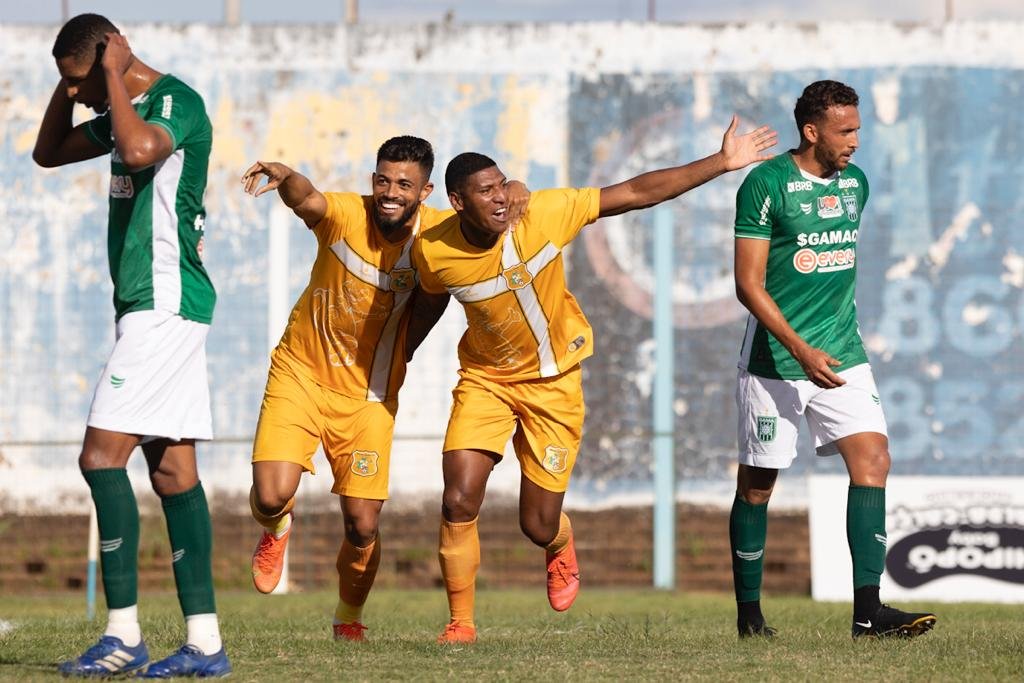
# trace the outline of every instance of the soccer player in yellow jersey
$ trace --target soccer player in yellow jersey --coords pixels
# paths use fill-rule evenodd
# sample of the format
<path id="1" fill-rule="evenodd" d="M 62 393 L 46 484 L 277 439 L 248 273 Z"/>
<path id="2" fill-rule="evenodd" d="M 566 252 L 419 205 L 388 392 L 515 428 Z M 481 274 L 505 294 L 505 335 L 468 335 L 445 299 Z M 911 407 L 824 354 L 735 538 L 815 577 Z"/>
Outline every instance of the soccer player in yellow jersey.
<path id="1" fill-rule="evenodd" d="M 548 599 L 554 610 L 568 610 L 579 591 L 579 572 L 569 517 L 561 509 L 581 438 L 584 413 L 580 362 L 592 354 L 594 333 L 566 285 L 561 250 L 588 224 L 600 218 L 660 204 L 727 172 L 771 157 L 762 152 L 776 143 L 776 134 L 765 126 L 739 137 L 734 116 L 718 153 L 683 166 L 650 172 L 606 188 L 537 190 L 517 227 L 510 229 L 504 176 L 492 159 L 476 153 L 459 154 L 447 167 L 445 179 L 449 199 L 457 214 L 422 235 L 413 246 L 413 263 L 420 276 L 422 295 L 410 325 L 428 329 L 453 295 L 464 307 L 469 325 L 459 345 L 460 372 L 443 449 L 444 486 L 439 556 L 452 618 L 438 639 L 442 643 L 468 643 L 477 640 L 473 618 L 475 579 L 480 560 L 477 519 L 489 474 L 501 457 L 510 434 L 522 470 L 519 509 L 520 528 L 531 541 L 546 550 Z"/>
<path id="2" fill-rule="evenodd" d="M 340 495 L 345 534 L 337 559 L 340 595 L 333 626 L 335 639 L 364 640 L 361 612 L 379 565 L 378 517 L 388 493 L 389 457 L 399 388 L 404 378 L 408 311 L 418 281 L 410 259 L 410 249 L 418 233 L 453 215 L 422 204 L 432 190 L 433 150 L 427 141 L 409 135 L 388 140 L 379 148 L 370 197 L 351 193 L 320 193 L 307 178 L 280 163 L 257 162 L 242 176 L 246 192 L 257 195 L 276 189 L 281 199 L 316 234 L 318 249 L 308 285 L 292 311 L 284 336 L 274 351 L 253 448 L 253 483 L 250 499 L 253 516 L 265 529 L 252 560 L 254 583 L 260 592 L 272 592 L 281 578 L 284 551 L 291 529 L 294 498 L 303 471 L 314 472 L 312 457 L 321 442 L 335 478 L 333 492 Z"/>

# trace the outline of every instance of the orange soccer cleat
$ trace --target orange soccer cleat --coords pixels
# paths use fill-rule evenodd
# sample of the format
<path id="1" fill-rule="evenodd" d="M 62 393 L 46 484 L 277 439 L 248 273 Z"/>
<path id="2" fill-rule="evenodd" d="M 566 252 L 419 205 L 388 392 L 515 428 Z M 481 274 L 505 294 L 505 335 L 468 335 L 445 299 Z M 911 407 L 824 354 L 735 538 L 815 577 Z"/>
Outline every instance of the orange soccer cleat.
<path id="1" fill-rule="evenodd" d="M 333 632 L 334 640 L 345 640 L 355 642 L 364 642 L 367 640 L 363 632 L 367 630 L 367 627 L 358 621 L 354 621 L 349 623 L 341 623 L 333 624 Z"/>
<path id="2" fill-rule="evenodd" d="M 437 643 L 442 645 L 455 644 L 471 644 L 476 642 L 476 630 L 475 626 L 469 626 L 455 621 L 451 621 L 437 639 Z"/>
<path id="3" fill-rule="evenodd" d="M 555 554 L 547 553 L 547 592 L 550 605 L 555 611 L 565 611 L 572 605 L 578 594 L 580 586 L 580 574 L 574 546 L 574 540 L 571 536 L 566 546 L 561 552 Z"/>
<path id="4" fill-rule="evenodd" d="M 253 554 L 252 563 L 252 572 L 254 584 L 257 590 L 264 594 L 271 593 L 279 583 L 282 574 L 285 550 L 292 528 L 291 523 L 281 538 L 276 538 L 274 534 L 265 529 Z"/>

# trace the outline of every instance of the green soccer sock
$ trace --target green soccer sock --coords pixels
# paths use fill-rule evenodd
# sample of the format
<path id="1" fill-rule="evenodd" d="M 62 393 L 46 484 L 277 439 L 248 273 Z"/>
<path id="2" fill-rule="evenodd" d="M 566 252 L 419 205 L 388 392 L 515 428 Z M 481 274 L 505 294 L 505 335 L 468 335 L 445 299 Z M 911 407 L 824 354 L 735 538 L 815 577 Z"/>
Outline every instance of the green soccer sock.
<path id="1" fill-rule="evenodd" d="M 756 505 L 748 503 L 737 494 L 731 510 L 729 529 L 735 592 L 737 601 L 741 603 L 759 600 L 763 569 L 763 559 L 767 530 L 767 503 Z"/>
<path id="2" fill-rule="evenodd" d="M 162 500 L 172 552 L 172 564 L 180 604 L 184 615 L 209 614 L 216 612 L 212 576 L 212 529 L 210 516 L 204 491 L 200 482 L 194 487 L 182 493 L 166 497 Z"/>
<path id="3" fill-rule="evenodd" d="M 139 518 L 137 504 L 126 470 L 122 468 L 83 470 L 83 475 L 90 488 L 92 498 L 96 508 L 100 540 L 100 559 L 105 597 L 108 609 L 121 609 L 137 605 L 137 565 L 139 534 Z"/>
<path id="4" fill-rule="evenodd" d="M 853 564 L 853 586 L 855 590 L 864 586 L 878 586 L 884 566 L 886 550 L 885 509 L 885 488 L 851 485 L 848 492 L 847 517 L 847 536 Z"/>

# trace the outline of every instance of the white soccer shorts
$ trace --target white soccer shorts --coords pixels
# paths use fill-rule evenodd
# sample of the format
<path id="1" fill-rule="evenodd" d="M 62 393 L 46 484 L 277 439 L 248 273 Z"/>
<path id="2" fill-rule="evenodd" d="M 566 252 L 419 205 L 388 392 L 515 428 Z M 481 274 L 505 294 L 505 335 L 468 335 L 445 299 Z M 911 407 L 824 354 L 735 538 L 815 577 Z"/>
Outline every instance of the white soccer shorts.
<path id="1" fill-rule="evenodd" d="M 762 468 L 781 469 L 789 467 L 797 455 L 797 439 L 801 416 L 806 416 L 817 454 L 821 456 L 833 455 L 839 452 L 834 442 L 844 437 L 863 432 L 873 432 L 887 435 L 887 429 L 878 391 L 869 364 L 864 363 L 838 373 L 847 383 L 838 388 L 824 389 L 807 380 L 786 380 L 761 377 L 741 369 L 738 374 L 737 387 L 739 463 Z"/>
<path id="2" fill-rule="evenodd" d="M 145 442 L 158 438 L 212 440 L 212 424 L 205 347 L 209 325 L 188 320 L 166 311 L 139 311 L 125 314 L 116 325 L 116 342 L 96 388 L 87 424 L 92 427 L 122 433 L 143 435 Z"/>

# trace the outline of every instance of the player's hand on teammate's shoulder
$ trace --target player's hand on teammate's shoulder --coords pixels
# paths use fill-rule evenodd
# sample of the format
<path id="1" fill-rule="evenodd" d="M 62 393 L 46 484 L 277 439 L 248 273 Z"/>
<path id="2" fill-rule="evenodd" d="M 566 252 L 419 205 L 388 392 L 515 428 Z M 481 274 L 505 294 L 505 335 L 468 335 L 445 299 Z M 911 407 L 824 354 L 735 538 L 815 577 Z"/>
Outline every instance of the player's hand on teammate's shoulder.
<path id="1" fill-rule="evenodd" d="M 516 180 L 507 180 L 505 183 L 507 194 L 509 225 L 511 230 L 514 230 L 527 210 L 531 194 L 528 188 L 523 182 Z"/>
<path id="2" fill-rule="evenodd" d="M 105 71 L 123 75 L 127 71 L 134 59 L 131 48 L 125 36 L 119 33 L 106 33 L 101 65 Z"/>
<path id="3" fill-rule="evenodd" d="M 831 368 L 840 366 L 842 363 L 823 350 L 809 346 L 794 353 L 794 357 L 798 361 L 809 380 L 818 386 L 826 389 L 839 387 L 846 383 L 844 379 L 834 372 Z"/>
<path id="4" fill-rule="evenodd" d="M 723 136 L 721 151 L 725 165 L 727 171 L 737 170 L 750 164 L 770 159 L 774 156 L 763 152 L 777 143 L 778 135 L 776 131 L 765 125 L 743 135 L 736 135 L 739 119 L 738 115 L 733 115 L 731 122 Z"/>
<path id="5" fill-rule="evenodd" d="M 256 161 L 243 175 L 241 180 L 245 192 L 254 196 L 258 196 L 272 190 L 276 189 L 294 172 L 290 167 L 278 162 L 270 162 Z M 264 176 L 267 180 L 266 184 L 260 187 L 260 183 Z"/>

